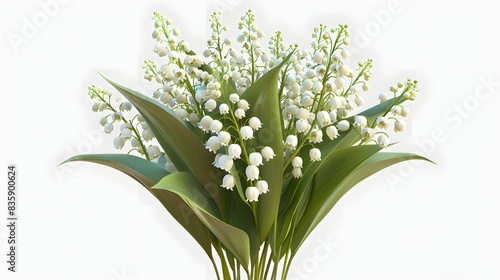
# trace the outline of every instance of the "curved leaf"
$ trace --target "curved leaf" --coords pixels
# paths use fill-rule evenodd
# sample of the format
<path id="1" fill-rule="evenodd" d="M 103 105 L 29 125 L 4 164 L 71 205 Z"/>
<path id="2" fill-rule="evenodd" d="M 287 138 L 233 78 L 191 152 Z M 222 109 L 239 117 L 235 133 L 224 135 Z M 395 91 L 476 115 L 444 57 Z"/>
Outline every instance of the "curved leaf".
<path id="1" fill-rule="evenodd" d="M 113 82 L 107 78 L 103 77 L 117 89 L 124 97 L 128 99 L 146 120 L 149 126 L 153 131 L 155 135 L 169 157 L 180 171 L 190 171 L 210 194 L 218 205 L 222 213 L 226 218 L 228 210 L 229 193 L 219 187 L 220 180 L 226 174 L 212 165 L 214 155 L 207 150 L 204 145 L 193 132 L 188 129 L 183 123 L 178 120 L 168 111 L 166 106 L 151 98 Z M 177 163 L 181 159 L 187 168 L 181 168 Z"/>
<path id="2" fill-rule="evenodd" d="M 353 172 L 382 148 L 376 145 L 364 145 L 362 146 L 356 146 L 334 151 L 331 157 L 325 159 L 322 168 L 317 171 L 314 178 L 314 187 L 311 192 L 308 204 L 300 220 L 296 226 L 291 245 L 292 254 L 295 254 L 297 250 L 303 242 L 313 230 L 332 208 L 338 200 L 336 196 L 339 187 L 349 176 Z"/>
<path id="3" fill-rule="evenodd" d="M 248 236 L 245 232 L 222 221 L 218 218 L 219 214 L 216 210 L 215 204 L 212 204 L 210 196 L 204 196 L 202 192 L 203 188 L 196 179 L 193 174 L 186 172 L 177 172 L 165 177 L 152 188 L 163 193 L 174 193 L 182 197 L 200 219 L 223 244 L 225 245 L 244 267 L 248 269 L 249 258 L 250 254 L 250 244 Z"/>
<path id="4" fill-rule="evenodd" d="M 188 231 L 204 250 L 210 258 L 212 258 L 211 241 L 208 229 L 197 217 L 191 209 L 181 197 L 173 193 L 160 194 L 159 192 L 150 188 L 170 173 L 150 161 L 135 156 L 123 154 L 88 154 L 86 155 L 80 155 L 72 157 L 60 164 L 75 161 L 82 161 L 91 162 L 111 167 L 124 173 L 131 177 L 141 184 L 156 197 L 173 217 Z"/>
<path id="5" fill-rule="evenodd" d="M 281 174 L 277 174 L 277 170 L 282 170 L 283 166 L 283 147 L 281 125 L 281 115 L 280 102 L 278 94 L 278 81 L 280 73 L 280 69 L 287 63 L 292 54 L 291 54 L 282 61 L 282 63 L 265 74 L 253 84 L 242 94 L 241 98 L 247 100 L 251 106 L 247 115 L 250 116 L 257 116 L 261 120 L 262 126 L 255 134 L 255 138 L 252 144 L 256 147 L 270 146 L 277 156 L 265 163 L 264 168 L 260 168 L 260 177 L 268 182 L 270 192 L 259 197 L 259 202 L 256 204 L 257 226 L 259 233 L 259 238 L 261 243 L 266 239 L 275 221 L 277 215 L 282 185 L 283 185 Z"/>

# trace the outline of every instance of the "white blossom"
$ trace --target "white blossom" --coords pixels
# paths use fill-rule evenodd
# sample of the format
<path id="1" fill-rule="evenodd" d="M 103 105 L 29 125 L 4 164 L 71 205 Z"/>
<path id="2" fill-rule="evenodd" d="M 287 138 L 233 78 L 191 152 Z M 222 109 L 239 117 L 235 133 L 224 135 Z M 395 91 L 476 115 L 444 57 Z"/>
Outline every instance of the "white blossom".
<path id="1" fill-rule="evenodd" d="M 303 162 L 302 158 L 298 156 L 295 156 L 292 160 L 291 164 L 292 164 L 293 167 L 302 168 Z"/>
<path id="2" fill-rule="evenodd" d="M 122 137 L 116 137 L 113 142 L 115 148 L 118 149 L 122 149 L 125 144 L 125 139 Z"/>
<path id="3" fill-rule="evenodd" d="M 240 130 L 241 136 L 243 140 L 253 139 L 254 138 L 253 133 L 253 131 L 251 127 L 249 126 L 242 126 Z"/>
<path id="4" fill-rule="evenodd" d="M 320 161 L 321 159 L 321 152 L 318 148 L 314 148 L 309 151 L 309 155 L 312 162 L 316 161 Z"/>
<path id="5" fill-rule="evenodd" d="M 269 191 L 268 183 L 264 180 L 258 180 L 255 185 L 255 187 L 259 190 L 259 194 L 266 193 Z"/>
<path id="6" fill-rule="evenodd" d="M 221 145 L 218 141 L 218 137 L 216 136 L 211 136 L 206 143 L 206 147 L 210 152 L 217 153 L 217 151 L 221 146 Z"/>
<path id="7" fill-rule="evenodd" d="M 245 172 L 246 174 L 247 180 L 250 181 L 257 180 L 259 176 L 259 168 L 256 166 L 251 165 L 247 167 Z"/>
<path id="8" fill-rule="evenodd" d="M 229 174 L 228 174 L 223 177 L 223 181 L 221 187 L 225 188 L 229 190 L 233 190 L 233 189 L 235 185 L 235 181 L 233 175 Z"/>
<path id="9" fill-rule="evenodd" d="M 404 121 L 403 120 L 399 120 L 394 123 L 394 131 L 397 132 L 402 132 L 406 129 L 406 125 Z"/>
<path id="10" fill-rule="evenodd" d="M 263 158 L 261 154 L 257 152 L 254 152 L 249 154 L 249 159 L 250 165 L 257 166 L 263 165 L 262 164 Z"/>
<path id="11" fill-rule="evenodd" d="M 228 148 L 228 154 L 231 158 L 235 159 L 239 159 L 242 151 L 241 146 L 238 144 L 230 144 Z"/>
<path id="12" fill-rule="evenodd" d="M 249 126 L 253 128 L 253 129 L 257 131 L 257 130 L 261 128 L 262 126 L 260 119 L 256 117 L 251 117 L 253 118 L 250 118 L 248 122 Z"/>
<path id="13" fill-rule="evenodd" d="M 343 121 L 340 121 L 337 125 L 338 130 L 343 131 L 347 131 L 349 128 L 350 127 L 350 123 L 346 120 L 341 120 Z"/>
<path id="14" fill-rule="evenodd" d="M 218 142 L 223 146 L 227 146 L 231 139 L 231 134 L 225 131 L 220 131 L 218 134 Z"/>
<path id="15" fill-rule="evenodd" d="M 264 147 L 261 151 L 262 156 L 266 161 L 270 161 L 268 160 L 273 159 L 274 156 L 276 156 L 272 148 L 267 146 L 268 147 Z"/>
<path id="16" fill-rule="evenodd" d="M 338 137 L 338 131 L 336 127 L 334 126 L 330 126 L 326 128 L 326 133 L 328 137 L 332 140 L 337 137 Z"/>
<path id="17" fill-rule="evenodd" d="M 246 197 L 248 202 L 253 202 L 253 201 L 257 202 L 258 201 L 258 197 L 260 192 L 258 188 L 256 187 L 248 187 L 245 192 Z"/>

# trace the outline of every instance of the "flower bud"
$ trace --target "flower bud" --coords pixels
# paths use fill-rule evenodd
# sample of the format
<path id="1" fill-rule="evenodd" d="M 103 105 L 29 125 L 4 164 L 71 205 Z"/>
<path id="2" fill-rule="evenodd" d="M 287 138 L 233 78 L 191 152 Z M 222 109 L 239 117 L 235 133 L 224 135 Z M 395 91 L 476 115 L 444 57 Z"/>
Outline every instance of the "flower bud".
<path id="1" fill-rule="evenodd" d="M 339 66 L 339 69 L 338 70 L 340 75 L 343 76 L 347 76 L 349 72 L 349 68 L 346 64 L 342 64 L 343 65 Z"/>
<path id="2" fill-rule="evenodd" d="M 363 91 L 365 91 L 366 92 L 370 90 L 370 85 L 366 83 L 365 84 L 364 83 L 362 87 Z"/>
<path id="3" fill-rule="evenodd" d="M 405 107 L 404 106 L 401 110 L 401 116 L 403 117 L 407 117 L 410 113 L 409 109 Z"/>
<path id="4" fill-rule="evenodd" d="M 173 162 L 168 162 L 165 164 L 165 168 L 168 172 L 173 173 L 177 172 L 178 171 Z"/>
<path id="5" fill-rule="evenodd" d="M 354 101 L 358 107 L 359 107 L 363 106 L 364 102 L 364 99 L 360 96 L 356 96 L 354 100 Z"/>
<path id="6" fill-rule="evenodd" d="M 346 120 L 341 120 L 343 121 L 340 121 L 337 125 L 338 130 L 343 131 L 347 131 L 349 128 L 350 127 L 350 123 Z"/>
<path id="7" fill-rule="evenodd" d="M 217 102 L 213 99 L 210 99 L 206 101 L 204 105 L 206 110 L 210 111 L 209 112 L 213 111 L 216 107 L 217 106 Z"/>

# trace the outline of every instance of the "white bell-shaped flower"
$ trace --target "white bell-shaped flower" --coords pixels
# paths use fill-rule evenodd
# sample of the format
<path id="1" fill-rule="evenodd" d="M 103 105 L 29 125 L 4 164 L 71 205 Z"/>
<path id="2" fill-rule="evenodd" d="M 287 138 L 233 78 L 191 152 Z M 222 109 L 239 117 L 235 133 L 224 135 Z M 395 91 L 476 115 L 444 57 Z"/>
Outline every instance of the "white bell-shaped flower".
<path id="1" fill-rule="evenodd" d="M 218 133 L 222 128 L 223 126 L 222 122 L 221 122 L 218 120 L 214 120 L 210 123 L 209 130 L 214 133 Z"/>
<path id="2" fill-rule="evenodd" d="M 301 119 L 300 119 L 296 121 L 296 128 L 299 133 L 303 133 L 308 131 L 309 130 L 311 125 L 309 124 L 307 120 Z"/>
<path id="3" fill-rule="evenodd" d="M 287 106 L 285 109 L 285 113 L 289 114 L 294 115 L 298 113 L 298 108 L 297 106 L 292 104 L 292 105 Z"/>
<path id="4" fill-rule="evenodd" d="M 143 139 L 147 142 L 152 140 L 154 137 L 154 136 L 151 130 L 149 129 L 145 129 L 144 131 L 143 129 L 142 135 Z"/>
<path id="5" fill-rule="evenodd" d="M 340 77 L 339 77 L 335 79 L 334 82 L 335 86 L 339 89 L 340 89 L 345 86 L 345 82 L 344 78 Z"/>
<path id="6" fill-rule="evenodd" d="M 323 134 L 322 130 L 313 130 L 310 136 L 310 141 L 313 143 L 321 143 L 323 140 Z"/>
<path id="7" fill-rule="evenodd" d="M 264 180 L 258 180 L 256 183 L 255 188 L 256 186 L 259 191 L 259 194 L 266 193 L 269 191 L 268 183 Z"/>
<path id="8" fill-rule="evenodd" d="M 397 132 L 402 132 L 406 129 L 406 125 L 404 121 L 403 120 L 399 120 L 394 123 L 394 131 Z"/>
<path id="9" fill-rule="evenodd" d="M 226 155 L 222 155 L 219 159 L 218 163 L 218 167 L 228 172 L 230 172 L 230 171 L 233 166 L 233 160 L 230 156 Z"/>
<path id="10" fill-rule="evenodd" d="M 386 93 L 382 93 L 378 95 L 378 99 L 379 99 L 381 103 L 387 101 L 388 99 L 388 97 Z"/>
<path id="11" fill-rule="evenodd" d="M 304 108 L 300 108 L 298 111 L 297 116 L 297 118 L 305 120 L 309 118 L 309 110 L 308 110 Z"/>
<path id="12" fill-rule="evenodd" d="M 246 174 L 247 180 L 250 181 L 257 180 L 259 176 L 259 168 L 256 166 L 251 165 L 247 167 L 245 172 Z"/>
<path id="13" fill-rule="evenodd" d="M 349 68 L 347 64 L 341 64 L 343 65 L 339 66 L 338 71 L 341 76 L 347 76 L 349 72 Z"/>
<path id="14" fill-rule="evenodd" d="M 234 186 L 235 186 L 235 182 L 234 177 L 230 174 L 228 174 L 223 177 L 223 181 L 221 187 L 225 188 L 229 190 L 233 190 Z"/>
<path id="15" fill-rule="evenodd" d="M 321 51 L 317 52 L 313 55 L 313 56 L 312 60 L 316 63 L 318 64 L 322 62 L 324 57 L 324 53 Z"/>
<path id="16" fill-rule="evenodd" d="M 361 128 L 363 128 L 367 125 L 367 121 L 366 117 L 358 115 L 354 117 L 355 125 L 356 125 Z"/>
<path id="17" fill-rule="evenodd" d="M 115 126 L 111 123 L 108 123 L 104 124 L 103 128 L 105 133 L 108 134 L 109 134 L 113 131 L 114 127 Z"/>
<path id="18" fill-rule="evenodd" d="M 246 116 L 245 111 L 242 109 L 239 108 L 235 110 L 234 114 L 237 119 L 241 119 Z"/>
<path id="19" fill-rule="evenodd" d="M 250 107 L 249 103 L 245 100 L 244 99 L 240 99 L 238 102 L 238 108 L 243 110 L 245 111 L 249 109 Z"/>
<path id="20" fill-rule="evenodd" d="M 121 104 L 119 108 L 120 108 L 121 111 L 130 111 L 132 108 L 132 104 L 129 102 L 125 102 Z"/>
<path id="21" fill-rule="evenodd" d="M 354 100 L 355 104 L 359 107 L 363 106 L 364 102 L 364 99 L 360 96 L 356 96 Z"/>
<path id="22" fill-rule="evenodd" d="M 302 168 L 303 162 L 302 158 L 298 156 L 297 156 L 293 158 L 291 163 L 293 167 L 300 168 Z"/>
<path id="23" fill-rule="evenodd" d="M 210 111 L 210 112 L 214 110 L 217 106 L 217 102 L 213 99 L 210 99 L 206 101 L 204 105 L 206 110 Z"/>
<path id="24" fill-rule="evenodd" d="M 249 126 L 242 126 L 240 130 L 241 136 L 243 140 L 253 139 L 254 138 L 253 133 L 253 129 Z"/>
<path id="25" fill-rule="evenodd" d="M 326 133 L 328 137 L 332 140 L 336 138 L 337 136 L 338 138 L 338 131 L 336 127 L 334 126 L 330 126 L 326 128 Z"/>
<path id="26" fill-rule="evenodd" d="M 131 144 L 133 148 L 139 149 L 141 146 L 140 142 L 137 138 L 133 137 L 131 139 Z"/>
<path id="27" fill-rule="evenodd" d="M 224 103 L 223 105 L 222 103 L 219 107 L 219 111 L 221 115 L 224 115 L 229 113 L 229 107 L 228 105 Z"/>
<path id="28" fill-rule="evenodd" d="M 334 96 L 336 97 L 332 97 L 328 102 L 328 106 L 329 105 L 331 110 L 336 110 L 338 108 L 342 107 L 342 100 L 338 97 Z"/>
<path id="29" fill-rule="evenodd" d="M 125 139 L 122 137 L 116 137 L 113 142 L 115 148 L 118 149 L 122 149 L 125 144 Z"/>
<path id="30" fill-rule="evenodd" d="M 100 125 L 103 126 L 108 123 L 108 121 L 107 117 L 102 117 L 100 120 Z"/>
<path id="31" fill-rule="evenodd" d="M 292 175 L 295 179 L 299 178 L 303 176 L 302 171 L 302 169 L 298 167 L 294 167 L 292 170 Z"/>
<path id="32" fill-rule="evenodd" d="M 211 136 L 206 143 L 206 147 L 210 152 L 217 153 L 217 151 L 221 146 L 221 145 L 218 141 L 218 137 L 216 136 Z"/>
<path id="33" fill-rule="evenodd" d="M 367 141 L 371 140 L 374 136 L 375 134 L 375 130 L 371 128 L 367 127 L 366 127 L 361 130 L 361 134 L 363 137 L 363 141 Z"/>
<path id="34" fill-rule="evenodd" d="M 254 202 L 252 201 L 258 202 L 259 190 L 257 187 L 248 187 L 245 192 L 246 197 L 248 202 Z"/>
<path id="35" fill-rule="evenodd" d="M 317 119 L 320 125 L 322 126 L 326 126 L 331 124 L 331 121 L 329 113 L 325 111 L 321 111 L 317 113 Z"/>
<path id="36" fill-rule="evenodd" d="M 242 150 L 240 145 L 238 144 L 230 144 L 228 148 L 228 154 L 231 158 L 235 159 L 239 159 L 241 155 Z"/>
<path id="37" fill-rule="evenodd" d="M 367 92 L 368 91 L 370 90 L 370 85 L 366 83 L 364 83 L 362 87 L 363 91 Z"/>
<path id="38" fill-rule="evenodd" d="M 208 131 L 213 120 L 210 116 L 205 116 L 200 120 L 200 124 L 199 122 L 198 127 L 204 131 Z"/>
<path id="39" fill-rule="evenodd" d="M 185 109 L 179 108 L 180 109 L 175 109 L 174 112 L 175 117 L 180 120 L 184 120 L 188 118 L 189 114 Z"/>
<path id="40" fill-rule="evenodd" d="M 381 134 L 377 139 L 377 143 L 380 147 L 385 148 L 389 145 L 390 141 L 389 136 L 388 138 L 386 134 Z"/>
<path id="41" fill-rule="evenodd" d="M 256 117 L 251 117 L 253 118 L 250 118 L 248 122 L 249 126 L 253 128 L 253 129 L 257 131 L 257 130 L 261 128 L 262 126 L 260 119 Z"/>
<path id="42" fill-rule="evenodd" d="M 230 93 L 229 99 L 233 104 L 237 103 L 239 100 L 239 95 L 235 93 L 231 94 Z"/>
<path id="43" fill-rule="evenodd" d="M 268 160 L 273 159 L 274 156 L 276 156 L 272 148 L 268 146 L 265 146 L 261 151 L 262 156 L 266 161 L 270 161 Z"/>
<path id="44" fill-rule="evenodd" d="M 121 130 L 121 137 L 123 137 L 125 139 L 129 139 L 132 135 L 132 130 L 128 128 L 124 128 L 126 129 Z"/>
<path id="45" fill-rule="evenodd" d="M 297 136 L 293 135 L 288 135 L 285 142 L 285 145 L 289 148 L 293 150 L 294 150 L 298 143 L 298 139 Z"/>
<path id="46" fill-rule="evenodd" d="M 404 107 L 402 108 L 401 109 L 401 113 L 400 113 L 402 117 L 406 117 L 410 114 L 410 110 L 408 108 Z"/>
<path id="47" fill-rule="evenodd" d="M 216 167 L 220 168 L 219 163 L 220 157 L 224 155 L 225 154 L 219 153 L 215 156 L 214 162 L 212 164 Z"/>
<path id="48" fill-rule="evenodd" d="M 218 142 L 223 146 L 227 146 L 231 139 L 231 134 L 225 131 L 220 131 L 218 135 Z"/>
<path id="49" fill-rule="evenodd" d="M 338 130 L 343 131 L 347 131 L 349 128 L 350 127 L 350 123 L 346 120 L 341 120 L 343 121 L 340 121 L 337 125 Z"/>
<path id="50" fill-rule="evenodd" d="M 309 155 L 312 162 L 316 161 L 320 161 L 321 159 L 321 152 L 318 148 L 314 148 L 309 151 Z"/>
<path id="51" fill-rule="evenodd" d="M 254 152 L 249 154 L 249 159 L 250 165 L 257 166 L 259 166 L 263 164 L 263 158 L 261 154 L 257 152 Z"/>
<path id="52" fill-rule="evenodd" d="M 155 159 L 161 156 L 161 152 L 158 146 L 153 145 L 147 148 L 147 152 L 149 156 L 151 159 Z"/>
<path id="53" fill-rule="evenodd" d="M 302 84 L 302 88 L 305 90 L 309 90 L 313 87 L 313 83 L 314 84 L 312 80 L 308 79 L 306 79 Z"/>
<path id="54" fill-rule="evenodd" d="M 377 120 L 377 125 L 379 128 L 383 128 L 386 129 L 388 127 L 389 123 L 389 121 L 387 117 L 378 117 Z"/>

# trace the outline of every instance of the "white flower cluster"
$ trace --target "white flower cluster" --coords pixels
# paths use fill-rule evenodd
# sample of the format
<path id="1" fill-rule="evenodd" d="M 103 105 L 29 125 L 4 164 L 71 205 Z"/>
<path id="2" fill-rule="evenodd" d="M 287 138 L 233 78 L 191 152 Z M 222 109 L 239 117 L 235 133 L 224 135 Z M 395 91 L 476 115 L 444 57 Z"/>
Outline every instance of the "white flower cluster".
<path id="1" fill-rule="evenodd" d="M 260 40 L 266 35 L 255 25 L 256 17 L 249 10 L 240 20 L 238 27 L 241 32 L 235 42 L 242 47 L 236 48 L 230 38 L 222 37 L 227 28 L 220 23 L 220 14 L 214 13 L 210 18 L 212 33 L 207 42 L 207 48 L 198 56 L 187 42 L 179 38 L 181 31 L 172 27 L 173 21 L 155 13 L 153 17 L 155 27 L 152 36 L 157 42 L 153 51 L 159 55 L 161 62 L 145 61 L 145 79 L 154 82 L 159 86 L 151 95 L 174 112 L 175 118 L 185 121 L 202 130 L 201 137 L 207 149 L 215 154 L 214 165 L 228 173 L 222 181 L 221 186 L 227 189 L 234 189 L 235 181 L 231 171 L 239 160 L 238 170 L 245 171 L 247 186 L 245 192 L 248 201 L 257 201 L 259 195 L 268 191 L 267 182 L 259 179 L 259 166 L 266 160 L 273 159 L 274 153 L 270 147 L 255 147 L 246 144 L 262 126 L 259 116 L 248 116 L 249 109 L 252 104 L 241 98 L 242 94 L 263 75 L 290 56 L 280 73 L 279 94 L 283 122 L 285 158 L 284 171 L 291 163 L 292 167 L 291 175 L 296 179 L 302 176 L 303 159 L 298 155 L 301 150 L 307 149 L 310 162 L 322 161 L 320 146 L 326 137 L 331 141 L 343 134 L 354 130 L 359 134 L 359 144 L 376 143 L 384 148 L 391 144 L 386 129 L 392 125 L 395 132 L 402 132 L 407 127 L 402 118 L 409 116 L 409 109 L 400 105 L 402 99 L 415 100 L 418 89 L 415 81 L 408 80 L 389 87 L 392 96 L 382 92 L 378 97 L 381 103 L 394 97 L 389 110 L 375 120 L 362 115 L 348 116 L 355 110 L 365 104 L 362 93 L 370 91 L 369 79 L 372 75 L 372 60 L 360 61 L 354 69 L 347 64 L 350 54 L 347 48 L 350 42 L 346 24 L 328 29 L 324 24 L 314 29 L 311 49 L 298 50 L 296 45 L 285 46 L 281 32 L 276 32 L 270 39 L 267 48 L 261 45 Z M 116 148 L 122 148 L 126 141 L 130 140 L 133 148 L 152 160 L 162 154 L 157 146 L 145 147 L 142 141 L 150 141 L 155 136 L 139 116 L 129 121 L 121 116 L 121 111 L 129 110 L 131 106 L 126 102 L 121 104 L 118 111 L 110 107 L 105 90 L 94 90 L 97 101 L 94 111 L 108 109 L 114 111 L 101 122 L 106 133 L 113 131 L 113 123 L 120 120 L 126 124 L 115 141 Z M 176 171 L 175 166 L 167 159 L 167 170 Z M 142 131 L 139 135 L 139 126 L 133 124 L 134 119 L 141 124 Z M 226 89 L 221 85 L 229 85 Z"/>
<path id="2" fill-rule="evenodd" d="M 149 128 L 143 117 L 139 114 L 131 112 L 132 108 L 132 104 L 119 98 L 113 102 L 111 92 L 98 86 L 92 86 L 88 88 L 88 94 L 94 101 L 92 107 L 92 111 L 97 112 L 103 112 L 107 114 L 100 119 L 100 124 L 103 128 L 104 133 L 111 134 L 114 130 L 115 125 L 119 125 L 119 134 L 113 139 L 113 144 L 116 149 L 123 149 L 127 141 L 131 146 L 129 152 L 136 151 L 143 155 L 149 160 L 156 159 L 161 156 L 161 152 L 158 146 L 152 145 L 146 146 L 145 142 L 151 142 L 154 138 L 154 134 Z M 129 112 L 132 114 L 132 118 L 127 118 L 126 114 Z"/>

